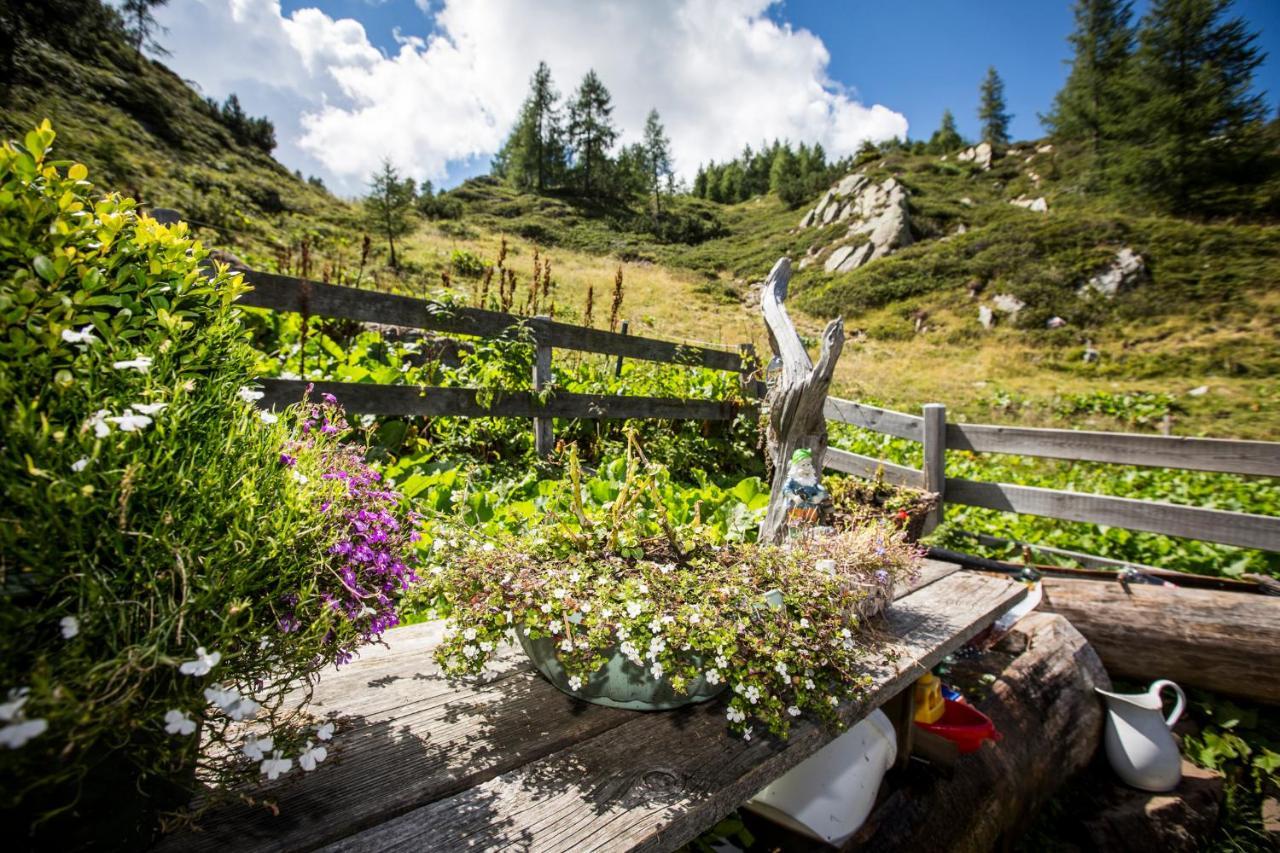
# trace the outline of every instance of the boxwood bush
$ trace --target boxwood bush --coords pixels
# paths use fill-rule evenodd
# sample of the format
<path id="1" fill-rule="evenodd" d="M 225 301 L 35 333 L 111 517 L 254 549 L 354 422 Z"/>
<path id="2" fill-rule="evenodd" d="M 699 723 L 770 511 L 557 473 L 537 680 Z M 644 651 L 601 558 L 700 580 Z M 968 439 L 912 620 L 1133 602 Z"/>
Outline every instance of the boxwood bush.
<path id="1" fill-rule="evenodd" d="M 94 195 L 84 166 L 50 159 L 54 132 L 47 123 L 0 149 L 0 803 L 7 826 L 23 825 L 36 843 L 65 842 L 79 831 L 126 846 L 151 832 L 166 815 L 181 815 L 193 788 L 224 789 L 248 779 L 315 768 L 333 728 L 304 717 L 284 695 L 396 621 L 397 594 L 413 577 L 400 556 L 409 538 L 398 502 L 342 438 L 346 426 L 332 401 L 295 407 L 279 416 L 257 412 L 246 384 L 254 360 L 231 300 L 245 288 L 238 276 L 202 268 L 206 253 L 181 224 L 168 228 L 139 213 L 132 199 Z"/>

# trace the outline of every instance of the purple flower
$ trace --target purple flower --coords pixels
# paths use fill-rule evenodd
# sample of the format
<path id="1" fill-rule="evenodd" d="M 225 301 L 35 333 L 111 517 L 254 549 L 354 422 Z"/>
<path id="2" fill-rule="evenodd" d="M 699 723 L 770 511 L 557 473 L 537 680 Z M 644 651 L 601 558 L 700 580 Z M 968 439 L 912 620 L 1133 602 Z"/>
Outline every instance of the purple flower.
<path id="1" fill-rule="evenodd" d="M 280 462 L 286 466 L 293 466 L 297 458 L 285 452 L 281 452 L 280 457 Z"/>

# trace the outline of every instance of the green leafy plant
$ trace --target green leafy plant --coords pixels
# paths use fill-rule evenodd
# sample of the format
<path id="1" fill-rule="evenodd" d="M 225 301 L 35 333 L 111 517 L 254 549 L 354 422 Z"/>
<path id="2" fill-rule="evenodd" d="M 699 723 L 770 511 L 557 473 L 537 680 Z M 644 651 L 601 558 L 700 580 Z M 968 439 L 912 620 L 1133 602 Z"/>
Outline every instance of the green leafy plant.
<path id="1" fill-rule="evenodd" d="M 55 133 L 47 123 L 0 149 L 0 516 L 0 739 L 0 804 L 8 822 L 64 844 L 86 831 L 127 846 L 144 843 L 161 813 L 179 814 L 197 786 L 215 793 L 260 777 L 274 778 L 296 766 L 311 770 L 325 757 L 332 726 L 318 727 L 286 696 L 392 624 L 401 581 L 408 581 L 406 514 L 356 452 L 341 443 L 345 426 L 331 401 L 275 415 L 249 405 L 262 394 L 244 386 L 255 360 L 232 302 L 245 286 L 223 268 L 203 268 L 207 252 L 184 231 L 138 214 L 133 200 L 94 194 L 84 166 L 50 158 Z M 395 577 L 370 571 L 350 555 L 361 546 Z M 370 542 L 356 523 L 386 536 Z"/>

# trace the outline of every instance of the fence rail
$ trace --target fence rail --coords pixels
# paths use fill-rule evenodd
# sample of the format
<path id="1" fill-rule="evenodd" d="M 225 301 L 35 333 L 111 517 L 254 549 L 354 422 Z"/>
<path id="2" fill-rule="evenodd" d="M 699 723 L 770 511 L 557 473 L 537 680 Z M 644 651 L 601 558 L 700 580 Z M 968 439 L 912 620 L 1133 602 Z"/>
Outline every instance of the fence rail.
<path id="1" fill-rule="evenodd" d="M 841 450 L 830 450 L 826 463 L 828 468 L 865 477 L 881 472 L 886 482 L 936 491 L 941 499 L 930 527 L 941 519 L 943 502 L 1144 531 L 1271 551 L 1280 551 L 1280 517 L 1244 513 L 1111 496 L 945 477 L 946 451 L 957 450 L 1250 475 L 1280 476 L 1280 443 L 948 423 L 943 405 L 926 405 L 922 417 L 829 397 L 825 409 L 827 419 L 923 443 L 925 465 L 920 470 Z"/>
<path id="2" fill-rule="evenodd" d="M 555 348 L 618 356 L 643 360 L 739 373 L 744 396 L 758 396 L 759 383 L 754 379 L 754 354 L 750 343 L 740 346 L 738 352 L 616 333 L 558 322 L 548 317 L 527 317 L 324 283 L 247 269 L 243 278 L 254 288 L 239 298 L 239 305 L 332 318 L 413 328 L 456 335 L 495 338 L 521 331 L 529 335 L 535 347 L 530 391 L 493 392 L 482 401 L 479 389 L 275 379 L 261 379 L 264 395 L 259 404 L 270 408 L 299 401 L 308 384 L 314 384 L 314 394 L 331 393 L 352 413 L 398 416 L 532 417 L 536 451 L 545 457 L 554 446 L 553 418 L 618 419 L 662 419 L 724 421 L 755 410 L 755 405 L 732 401 L 619 396 L 557 392 L 542 394 L 552 382 L 552 356 Z"/>

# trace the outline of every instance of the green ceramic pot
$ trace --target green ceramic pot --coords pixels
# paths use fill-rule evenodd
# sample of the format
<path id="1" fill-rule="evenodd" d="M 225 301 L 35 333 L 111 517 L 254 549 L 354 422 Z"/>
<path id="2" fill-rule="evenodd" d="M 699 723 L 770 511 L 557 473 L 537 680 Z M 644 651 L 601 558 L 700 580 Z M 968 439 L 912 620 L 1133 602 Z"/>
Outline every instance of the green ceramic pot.
<path id="1" fill-rule="evenodd" d="M 636 711 L 662 711 L 709 700 L 723 692 L 727 685 L 723 682 L 714 686 L 708 684 L 702 675 L 690 681 L 684 694 L 676 692 L 668 681 L 654 679 L 647 669 L 636 665 L 617 652 L 578 690 L 570 689 L 568 676 L 556 656 L 555 643 L 549 638 L 531 639 L 520 625 L 515 632 L 524 650 L 544 677 L 560 690 L 576 698 L 599 705 Z"/>

